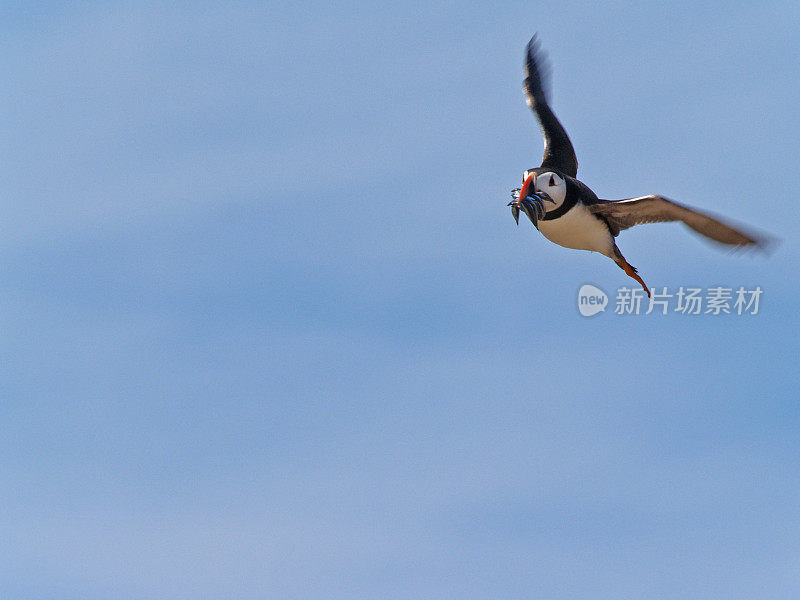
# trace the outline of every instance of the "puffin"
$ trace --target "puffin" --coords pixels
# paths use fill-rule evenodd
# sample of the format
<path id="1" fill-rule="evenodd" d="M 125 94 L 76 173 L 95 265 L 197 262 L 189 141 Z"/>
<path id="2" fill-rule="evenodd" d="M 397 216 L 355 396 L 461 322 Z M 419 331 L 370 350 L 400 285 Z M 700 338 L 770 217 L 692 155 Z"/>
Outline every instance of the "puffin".
<path id="1" fill-rule="evenodd" d="M 551 108 L 548 100 L 547 67 L 537 36 L 533 35 L 526 48 L 524 91 L 527 103 L 539 122 L 544 138 L 544 151 L 540 167 L 527 169 L 523 174 L 522 187 L 512 190 L 512 201 L 508 204 L 518 226 L 520 212 L 525 213 L 536 228 L 551 242 L 567 248 L 598 252 L 610 258 L 630 277 L 637 281 L 650 298 L 650 290 L 635 268 L 625 259 L 614 240 L 621 231 L 640 224 L 679 221 L 698 233 L 716 242 L 733 247 L 763 246 L 767 239 L 740 230 L 709 215 L 659 195 L 653 195 L 617 200 L 600 199 L 587 185 L 577 179 L 578 163 L 573 146 L 565 130 Z"/>

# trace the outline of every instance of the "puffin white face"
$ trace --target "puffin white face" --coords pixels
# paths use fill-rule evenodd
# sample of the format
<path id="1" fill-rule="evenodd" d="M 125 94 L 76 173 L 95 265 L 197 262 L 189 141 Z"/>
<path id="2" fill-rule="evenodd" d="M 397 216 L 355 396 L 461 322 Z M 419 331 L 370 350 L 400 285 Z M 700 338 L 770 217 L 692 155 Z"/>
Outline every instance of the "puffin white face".
<path id="1" fill-rule="evenodd" d="M 549 211 L 561 205 L 564 201 L 566 197 L 566 182 L 563 177 L 553 172 L 544 172 L 536 176 L 534 191 L 539 192 L 545 192 L 553 201 L 556 205 L 554 206 L 547 202 L 547 210 Z"/>
<path id="2" fill-rule="evenodd" d="M 547 213 L 560 207 L 564 203 L 567 193 L 567 185 L 564 177 L 555 172 L 547 171 L 537 174 L 537 169 L 529 169 L 524 172 L 522 187 L 512 192 L 514 200 L 508 204 L 512 209 L 512 213 L 518 225 L 520 211 L 524 211 L 534 224 L 539 220 L 545 217 Z"/>

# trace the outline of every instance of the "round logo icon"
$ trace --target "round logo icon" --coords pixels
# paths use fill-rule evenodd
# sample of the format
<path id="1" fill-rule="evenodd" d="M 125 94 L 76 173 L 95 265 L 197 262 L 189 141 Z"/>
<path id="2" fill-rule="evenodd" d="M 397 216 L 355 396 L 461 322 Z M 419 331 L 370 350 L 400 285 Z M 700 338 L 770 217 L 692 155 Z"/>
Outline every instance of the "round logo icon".
<path id="1" fill-rule="evenodd" d="M 578 307 L 579 311 L 582 316 L 589 317 L 605 310 L 608 304 L 608 297 L 604 291 L 593 285 L 589 284 L 583 284 L 579 290 L 578 295 Z"/>

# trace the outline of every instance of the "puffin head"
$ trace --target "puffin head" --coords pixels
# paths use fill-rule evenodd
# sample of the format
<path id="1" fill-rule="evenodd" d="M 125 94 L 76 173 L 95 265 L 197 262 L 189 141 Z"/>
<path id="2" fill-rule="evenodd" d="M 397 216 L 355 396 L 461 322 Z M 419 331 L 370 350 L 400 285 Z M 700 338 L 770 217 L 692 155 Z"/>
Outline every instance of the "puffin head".
<path id="1" fill-rule="evenodd" d="M 558 207 L 565 201 L 567 189 L 565 176 L 550 168 L 540 167 L 525 171 L 521 188 L 512 191 L 512 196 L 516 199 L 507 205 L 512 207 L 512 214 L 518 224 L 520 210 L 524 211 L 534 225 L 543 218 L 547 211 Z"/>

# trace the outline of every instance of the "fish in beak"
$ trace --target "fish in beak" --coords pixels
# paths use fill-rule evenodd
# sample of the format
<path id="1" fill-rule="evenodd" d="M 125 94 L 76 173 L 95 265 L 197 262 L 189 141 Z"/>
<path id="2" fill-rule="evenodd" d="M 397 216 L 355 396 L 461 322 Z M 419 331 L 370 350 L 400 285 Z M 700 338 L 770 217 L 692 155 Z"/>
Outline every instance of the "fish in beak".
<path id="1" fill-rule="evenodd" d="M 553 201 L 546 194 L 533 191 L 535 188 L 535 174 L 531 174 L 523 183 L 522 189 L 512 191 L 512 197 L 515 199 L 507 205 L 512 208 L 512 213 L 518 226 L 520 210 L 524 212 L 535 226 L 544 216 L 546 212 L 544 205 L 545 200 Z"/>
<path id="2" fill-rule="evenodd" d="M 518 227 L 519 223 L 519 217 L 520 211 L 518 203 L 516 199 L 511 201 L 507 206 L 511 206 L 512 214 L 514 218 L 517 225 Z"/>

